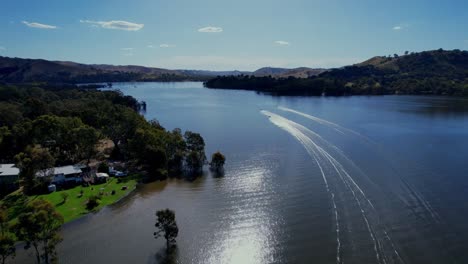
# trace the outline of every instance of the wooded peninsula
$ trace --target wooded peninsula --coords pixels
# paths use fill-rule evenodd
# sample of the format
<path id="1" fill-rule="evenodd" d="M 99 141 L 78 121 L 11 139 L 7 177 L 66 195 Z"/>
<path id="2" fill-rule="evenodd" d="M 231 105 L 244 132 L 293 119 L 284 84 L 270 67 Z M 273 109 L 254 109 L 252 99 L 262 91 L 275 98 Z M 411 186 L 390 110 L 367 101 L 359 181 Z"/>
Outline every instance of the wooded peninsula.
<path id="1" fill-rule="evenodd" d="M 22 241 L 26 248 L 35 248 L 37 263 L 57 260 L 55 246 L 62 241 L 59 232 L 62 224 L 116 202 L 134 189 L 136 184 L 162 179 L 170 176 L 192 178 L 200 176 L 206 161 L 204 138 L 198 133 L 176 129 L 168 131 L 155 120 L 148 121 L 141 115 L 147 105 L 118 91 L 83 88 L 71 85 L 37 84 L 0 85 L 0 197 L 0 224 L 2 232 L 0 238 L 0 255 L 2 263 L 15 254 L 15 244 Z M 224 155 L 215 152 L 211 165 L 212 172 L 221 172 L 224 164 Z"/>

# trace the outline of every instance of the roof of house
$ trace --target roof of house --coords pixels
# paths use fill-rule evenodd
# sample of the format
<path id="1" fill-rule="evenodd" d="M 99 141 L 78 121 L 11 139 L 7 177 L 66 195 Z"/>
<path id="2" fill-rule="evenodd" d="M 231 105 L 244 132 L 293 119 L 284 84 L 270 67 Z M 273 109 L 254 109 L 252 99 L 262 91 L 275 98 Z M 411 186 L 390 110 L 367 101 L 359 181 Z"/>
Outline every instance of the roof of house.
<path id="1" fill-rule="evenodd" d="M 71 165 L 67 165 L 69 166 L 55 167 L 54 170 L 54 174 L 65 174 L 63 175 L 75 174 L 82 173 L 82 172 L 81 168 Z"/>
<path id="2" fill-rule="evenodd" d="M 100 178 L 101 177 L 108 177 L 110 176 L 106 173 L 96 173 L 96 177 Z"/>
<path id="3" fill-rule="evenodd" d="M 15 164 L 0 164 L 0 176 L 17 176 L 20 172 L 20 171 L 16 166 L 15 168 Z"/>
<path id="4" fill-rule="evenodd" d="M 83 173 L 80 167 L 72 165 L 68 165 L 66 166 L 51 168 L 47 169 L 41 172 L 47 171 L 48 172 L 52 172 L 49 174 L 57 175 L 61 175 L 59 174 L 67 175 Z M 43 176 L 43 173 L 37 173 L 37 176 Z M 46 175 L 48 174 L 50 173 L 46 173 Z"/>

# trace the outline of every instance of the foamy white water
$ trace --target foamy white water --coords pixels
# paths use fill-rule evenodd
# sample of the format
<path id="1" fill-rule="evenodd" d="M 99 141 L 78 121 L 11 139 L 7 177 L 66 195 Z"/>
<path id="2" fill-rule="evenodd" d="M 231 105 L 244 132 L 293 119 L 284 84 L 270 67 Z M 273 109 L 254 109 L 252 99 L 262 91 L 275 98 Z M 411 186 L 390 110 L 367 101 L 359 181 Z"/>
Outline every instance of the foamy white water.
<path id="1" fill-rule="evenodd" d="M 385 264 L 389 261 L 396 260 L 391 263 L 404 263 L 388 233 L 385 229 L 385 225 L 381 222 L 380 218 L 373 204 L 359 184 L 353 178 L 341 162 L 340 162 L 328 152 L 335 150 L 336 154 L 347 160 L 349 160 L 340 149 L 330 143 L 313 131 L 295 122 L 268 111 L 263 110 L 261 113 L 267 116 L 272 123 L 294 136 L 304 147 L 309 154 L 317 163 L 325 183 L 326 188 L 332 198 L 332 203 L 337 216 L 339 213 L 336 207 L 335 195 L 332 190 L 326 177 L 335 177 L 340 181 L 331 181 L 335 183 L 341 182 L 343 187 L 336 186 L 332 189 L 343 189 L 348 191 L 356 204 L 361 215 L 372 243 L 376 262 Z M 335 175 L 326 175 L 323 169 L 324 160 L 335 170 Z M 338 244 L 337 251 L 337 262 L 345 262 L 345 259 L 340 259 L 339 252 L 341 244 Z M 387 254 L 392 254 L 397 257 L 388 259 Z M 340 243 L 339 233 L 337 230 L 337 243 Z M 330 124 L 328 123 L 324 119 L 321 123 L 326 124 Z M 339 222 L 336 218 L 337 227 L 339 229 Z M 325 150 L 327 147 L 329 151 Z"/>
<path id="2" fill-rule="evenodd" d="M 353 130 L 343 127 L 342 126 L 324 119 L 319 118 L 315 116 L 292 109 L 285 107 L 280 106 L 277 108 L 283 111 L 289 112 L 305 117 L 318 123 L 332 128 L 338 132 L 342 134 L 346 134 L 346 132 L 354 134 L 361 137 L 365 137 L 364 136 L 357 132 Z"/>

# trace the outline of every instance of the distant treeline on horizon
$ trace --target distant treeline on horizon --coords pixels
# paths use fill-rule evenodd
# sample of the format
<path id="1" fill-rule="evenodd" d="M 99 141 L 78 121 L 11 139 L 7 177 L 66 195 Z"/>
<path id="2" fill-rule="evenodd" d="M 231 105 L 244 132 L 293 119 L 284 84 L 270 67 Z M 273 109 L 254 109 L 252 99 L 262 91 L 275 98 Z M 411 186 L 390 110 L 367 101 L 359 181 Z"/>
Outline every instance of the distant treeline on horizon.
<path id="1" fill-rule="evenodd" d="M 403 94 L 421 95 L 426 94 L 468 96 L 468 51 L 455 50 L 451 51 L 440 50 L 415 53 L 406 52 L 405 55 L 381 56 L 372 58 L 362 63 L 338 69 L 333 69 L 308 78 L 276 78 L 272 76 L 258 77 L 245 75 L 235 76 L 220 76 L 209 80 L 203 84 L 209 88 L 251 90 L 280 95 L 307 95 L 316 96 L 327 95 L 332 96 L 355 95 L 370 95 Z"/>

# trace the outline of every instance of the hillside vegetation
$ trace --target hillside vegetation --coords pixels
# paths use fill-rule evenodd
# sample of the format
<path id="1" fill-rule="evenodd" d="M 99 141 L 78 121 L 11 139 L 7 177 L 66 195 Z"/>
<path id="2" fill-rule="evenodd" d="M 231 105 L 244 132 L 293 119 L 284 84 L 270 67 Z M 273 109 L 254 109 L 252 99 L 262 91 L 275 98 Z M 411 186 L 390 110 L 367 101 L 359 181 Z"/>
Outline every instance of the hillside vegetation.
<path id="1" fill-rule="evenodd" d="M 301 79 L 293 77 L 284 78 L 245 76 L 226 76 L 214 78 L 206 82 L 205 86 L 210 88 L 255 90 L 270 93 L 288 95 L 348 95 L 371 94 L 377 95 L 382 94 L 425 94 L 448 95 L 468 95 L 468 51 L 455 50 L 451 51 L 446 51 L 441 50 L 428 51 L 400 56 L 396 55 L 392 57 L 375 57 L 358 64 L 324 72 L 316 76 Z"/>
<path id="2" fill-rule="evenodd" d="M 177 70 L 172 70 L 160 68 L 138 66 L 132 65 L 118 66 L 102 64 L 84 64 L 66 61 L 51 61 L 40 59 L 29 59 L 2 57 L 0 55 L 0 82 L 9 83 L 30 83 L 37 82 L 60 83 L 66 83 L 71 84 L 84 83 L 119 82 L 140 81 L 138 82 L 153 81 L 204 81 L 217 76 L 236 76 L 240 75 L 271 76 L 277 78 L 291 77 L 305 78 L 317 75 L 325 71 L 324 69 L 315 69 L 303 67 L 291 69 L 264 67 L 253 72 L 245 71 L 222 71 L 188 70 L 183 69 Z"/>
<path id="3" fill-rule="evenodd" d="M 318 75 L 326 71 L 325 69 L 316 69 L 304 67 L 295 68 L 291 69 L 283 68 L 279 68 L 265 67 L 257 70 L 252 73 L 251 75 L 258 77 L 264 77 L 269 76 L 277 78 L 285 78 L 289 77 L 302 78 L 306 78 Z"/>
<path id="4" fill-rule="evenodd" d="M 163 128 L 156 120 L 148 121 L 140 114 L 141 104 L 134 98 L 115 91 L 104 91 L 66 87 L 55 87 L 35 85 L 26 86 L 0 85 L 0 163 L 16 163 L 22 169 L 20 177 L 21 186 L 29 188 L 27 193 L 40 193 L 48 188 L 45 182 L 36 182 L 35 172 L 52 167 L 79 163 L 88 163 L 92 159 L 102 159 L 96 149 L 101 139 L 113 141 L 111 159 L 126 162 L 128 169 L 146 174 L 153 179 L 174 175 L 179 176 L 186 175 L 191 177 L 199 174 L 206 159 L 204 149 L 205 143 L 200 134 L 188 131 L 184 133 L 179 129 L 169 131 Z M 31 157 L 45 157 L 37 160 L 45 161 L 28 171 Z M 0 183 L 0 197 L 6 192 Z"/>
<path id="5" fill-rule="evenodd" d="M 28 59 L 0 57 L 0 81 L 8 83 L 24 83 L 39 82 L 62 83 L 82 83 L 105 82 L 145 81 L 174 81 L 197 80 L 203 80 L 199 76 L 191 75 L 175 70 L 137 66 L 90 65 L 71 62 L 55 61 L 51 61 L 39 59 Z"/>

